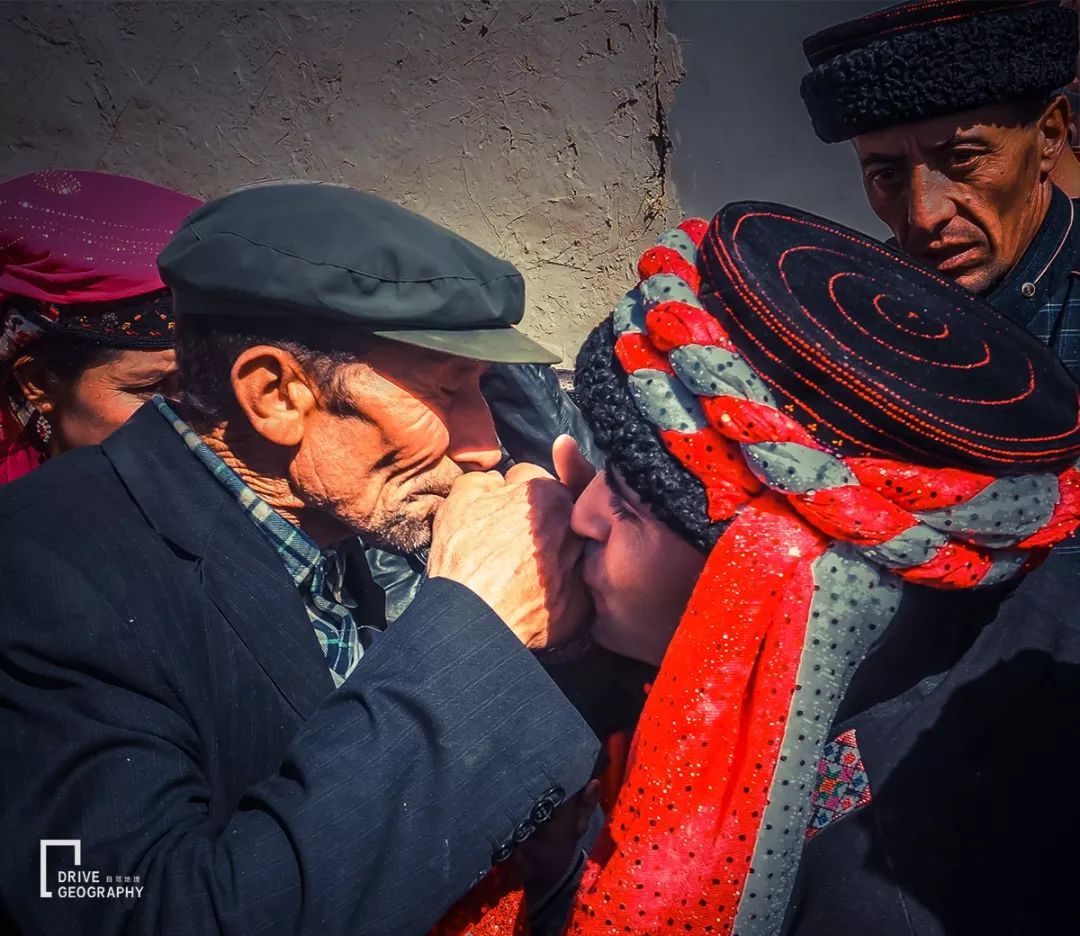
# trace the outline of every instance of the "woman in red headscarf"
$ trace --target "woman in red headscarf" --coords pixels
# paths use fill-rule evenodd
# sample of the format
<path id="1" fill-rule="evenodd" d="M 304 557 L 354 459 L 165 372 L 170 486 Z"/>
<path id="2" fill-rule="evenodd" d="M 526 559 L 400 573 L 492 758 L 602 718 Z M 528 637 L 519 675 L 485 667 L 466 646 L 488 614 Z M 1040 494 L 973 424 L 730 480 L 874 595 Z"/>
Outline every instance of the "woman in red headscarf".
<path id="1" fill-rule="evenodd" d="M 200 205 L 199 200 L 147 182 L 100 172 L 47 170 L 0 182 L 0 484 L 16 479 L 50 457 L 71 448 L 99 443 L 155 392 L 168 392 L 175 373 L 172 301 L 157 272 L 156 256 L 186 215 Z"/>
<path id="2" fill-rule="evenodd" d="M 1080 397 L 1065 368 L 1043 345 L 981 301 L 877 242 L 804 213 L 777 205 L 742 203 L 664 234 L 639 262 L 640 282 L 586 341 L 577 361 L 576 395 L 608 463 L 576 501 L 572 526 L 586 540 L 584 576 L 597 605 L 593 636 L 607 648 L 660 665 L 635 734 L 624 784 L 576 893 L 566 932 L 575 936 L 631 934 L 794 936 L 828 933 L 1052 932 L 1074 914 L 1066 882 L 1076 875 L 1075 845 L 1062 831 L 1080 823 L 1080 809 L 1067 797 L 1048 805 L 1049 822 L 1014 811 L 1033 767 L 1022 751 L 1046 752 L 1048 787 L 1080 767 L 1071 739 L 1080 692 L 1079 592 L 1069 563 L 1049 551 L 1080 524 Z M 435 931 L 483 936 L 529 931 L 520 897 L 489 879 Z"/>

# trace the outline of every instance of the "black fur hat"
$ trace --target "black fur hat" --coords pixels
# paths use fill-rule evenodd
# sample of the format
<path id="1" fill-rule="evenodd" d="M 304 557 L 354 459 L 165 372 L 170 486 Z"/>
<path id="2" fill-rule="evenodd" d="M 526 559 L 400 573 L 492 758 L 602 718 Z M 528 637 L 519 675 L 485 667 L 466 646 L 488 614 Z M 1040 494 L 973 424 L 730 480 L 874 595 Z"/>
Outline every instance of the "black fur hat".
<path id="1" fill-rule="evenodd" d="M 825 29 L 804 40 L 803 48 L 812 70 L 802 79 L 801 91 L 817 134 L 824 142 L 839 142 L 867 132 L 998 103 L 1027 99 L 1068 85 L 1076 75 L 1078 37 L 1076 12 L 1062 7 L 1059 0 L 914 0 Z"/>

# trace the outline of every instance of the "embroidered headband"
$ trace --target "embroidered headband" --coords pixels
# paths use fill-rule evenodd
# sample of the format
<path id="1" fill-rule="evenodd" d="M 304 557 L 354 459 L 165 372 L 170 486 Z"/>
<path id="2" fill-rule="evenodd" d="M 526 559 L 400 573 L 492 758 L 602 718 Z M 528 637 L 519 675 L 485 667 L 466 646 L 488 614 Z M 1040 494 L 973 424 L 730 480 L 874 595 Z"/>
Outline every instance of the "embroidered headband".
<path id="1" fill-rule="evenodd" d="M 10 360 L 25 350 L 37 340 L 47 335 L 68 338 L 105 347 L 159 349 L 172 347 L 175 340 L 175 319 L 171 294 L 168 289 L 163 288 L 151 293 L 122 300 L 62 305 L 18 297 L 10 297 L 0 308 L 0 362 Z"/>

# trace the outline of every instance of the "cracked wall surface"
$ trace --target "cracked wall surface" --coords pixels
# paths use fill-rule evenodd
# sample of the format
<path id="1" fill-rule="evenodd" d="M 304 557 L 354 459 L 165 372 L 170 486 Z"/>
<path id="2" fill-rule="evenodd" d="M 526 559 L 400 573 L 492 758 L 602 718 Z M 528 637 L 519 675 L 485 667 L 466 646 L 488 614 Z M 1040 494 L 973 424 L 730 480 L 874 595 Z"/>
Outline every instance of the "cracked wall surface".
<path id="1" fill-rule="evenodd" d="M 582 339 L 628 286 L 637 252 L 679 212 L 668 174 L 671 145 L 666 114 L 682 72 L 676 43 L 667 31 L 662 3 L 623 0 L 473 2 L 103 3 L 8 2 L 0 5 L 0 123 L 5 128 L 1 175 L 8 176 L 46 167 L 92 168 L 131 174 L 210 198 L 242 184 L 277 178 L 318 178 L 380 192 L 447 225 L 520 266 L 528 281 L 525 329 L 571 359 Z"/>

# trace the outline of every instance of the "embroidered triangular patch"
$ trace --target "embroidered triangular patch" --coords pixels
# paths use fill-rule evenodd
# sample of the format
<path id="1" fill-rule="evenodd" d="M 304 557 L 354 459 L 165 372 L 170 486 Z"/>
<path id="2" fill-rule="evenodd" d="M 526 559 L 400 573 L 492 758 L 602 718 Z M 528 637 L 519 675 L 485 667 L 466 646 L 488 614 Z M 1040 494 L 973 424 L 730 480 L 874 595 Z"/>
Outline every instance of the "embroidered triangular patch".
<path id="1" fill-rule="evenodd" d="M 869 779 L 858 747 L 855 729 L 849 729 L 825 746 L 818 764 L 816 787 L 810 796 L 811 812 L 806 835 L 807 841 L 830 824 L 846 816 L 871 802 L 872 796 Z"/>

